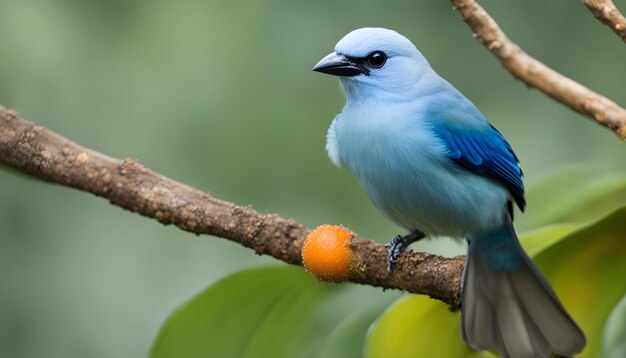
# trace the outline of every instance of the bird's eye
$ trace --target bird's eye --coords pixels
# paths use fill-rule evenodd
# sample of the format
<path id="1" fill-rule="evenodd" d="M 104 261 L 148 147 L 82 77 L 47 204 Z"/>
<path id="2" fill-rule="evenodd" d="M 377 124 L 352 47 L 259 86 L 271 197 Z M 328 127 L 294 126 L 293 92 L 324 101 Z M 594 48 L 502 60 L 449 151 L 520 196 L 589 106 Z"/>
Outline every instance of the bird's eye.
<path id="1" fill-rule="evenodd" d="M 375 51 L 371 53 L 370 53 L 367 58 L 368 62 L 371 66 L 375 68 L 379 68 L 383 66 L 385 63 L 387 59 L 387 57 L 385 53 L 381 51 Z"/>

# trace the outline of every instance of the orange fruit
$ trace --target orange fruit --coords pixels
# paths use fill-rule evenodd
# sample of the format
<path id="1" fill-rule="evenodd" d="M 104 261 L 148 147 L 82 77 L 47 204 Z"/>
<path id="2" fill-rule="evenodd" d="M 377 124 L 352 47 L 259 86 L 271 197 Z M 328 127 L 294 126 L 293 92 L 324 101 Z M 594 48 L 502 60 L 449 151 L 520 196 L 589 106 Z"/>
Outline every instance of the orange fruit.
<path id="1" fill-rule="evenodd" d="M 356 236 L 353 232 L 341 226 L 326 225 L 322 225 L 311 232 L 307 237 L 302 250 L 302 256 L 304 267 L 319 279 L 326 281 L 340 282 L 347 279 L 353 264 L 353 253 L 351 247 L 351 239 Z"/>

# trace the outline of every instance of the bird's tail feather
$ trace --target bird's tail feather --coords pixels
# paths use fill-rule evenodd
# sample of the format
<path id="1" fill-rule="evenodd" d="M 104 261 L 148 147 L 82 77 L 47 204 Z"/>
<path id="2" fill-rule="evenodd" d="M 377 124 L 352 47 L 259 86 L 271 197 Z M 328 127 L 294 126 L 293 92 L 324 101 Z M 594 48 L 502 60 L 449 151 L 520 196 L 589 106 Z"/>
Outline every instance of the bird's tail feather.
<path id="1" fill-rule="evenodd" d="M 478 350 L 497 349 L 503 357 L 548 357 L 553 353 L 563 356 L 570 356 L 580 352 L 585 347 L 585 336 L 563 307 L 548 283 L 524 252 L 509 221 L 505 226 L 491 232 L 472 237 L 470 243 L 464 275 L 462 295 L 462 313 L 461 332 L 463 340 L 472 348 Z"/>

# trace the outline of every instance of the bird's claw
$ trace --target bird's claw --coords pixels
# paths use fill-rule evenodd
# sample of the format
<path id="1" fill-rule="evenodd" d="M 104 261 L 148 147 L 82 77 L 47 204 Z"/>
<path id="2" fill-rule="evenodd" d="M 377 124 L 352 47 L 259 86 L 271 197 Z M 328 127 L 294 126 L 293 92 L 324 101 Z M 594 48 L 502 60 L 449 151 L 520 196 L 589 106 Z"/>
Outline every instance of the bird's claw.
<path id="1" fill-rule="evenodd" d="M 387 269 L 388 273 L 392 273 L 397 261 L 398 256 L 404 251 L 405 251 L 408 246 L 405 239 L 401 236 L 397 235 L 387 244 L 384 246 L 387 248 L 388 254 L 387 265 Z"/>
<path id="2" fill-rule="evenodd" d="M 411 244 L 425 237 L 426 236 L 422 231 L 416 230 L 405 236 L 396 235 L 389 243 L 384 246 L 388 249 L 387 269 L 389 274 L 391 274 L 397 262 L 397 259 L 401 253 L 405 251 Z"/>

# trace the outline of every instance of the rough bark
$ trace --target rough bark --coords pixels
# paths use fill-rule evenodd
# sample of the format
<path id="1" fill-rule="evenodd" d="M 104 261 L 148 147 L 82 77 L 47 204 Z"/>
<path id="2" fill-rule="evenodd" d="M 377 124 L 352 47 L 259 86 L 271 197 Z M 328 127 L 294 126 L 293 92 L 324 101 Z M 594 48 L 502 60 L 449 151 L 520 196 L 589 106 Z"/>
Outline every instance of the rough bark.
<path id="1" fill-rule="evenodd" d="M 47 129 L 24 120 L 14 111 L 0 106 L 0 162 L 30 175 L 55 183 L 82 190 L 107 199 L 114 205 L 156 220 L 165 225 L 173 224 L 181 229 L 198 235 L 203 234 L 216 236 L 237 242 L 259 254 L 264 254 L 294 265 L 302 265 L 301 250 L 309 229 L 294 221 L 270 214 L 260 214 L 248 206 L 240 206 L 230 202 L 214 198 L 207 193 L 175 181 L 148 169 L 133 159 L 119 160 L 83 147 Z M 353 242 L 353 248 L 358 264 L 349 281 L 362 284 L 429 295 L 457 309 L 460 305 L 459 292 L 464 257 L 447 258 L 423 253 L 401 253 L 394 274 L 388 274 L 386 269 L 387 253 L 385 246 L 371 240 L 356 238 Z"/>

